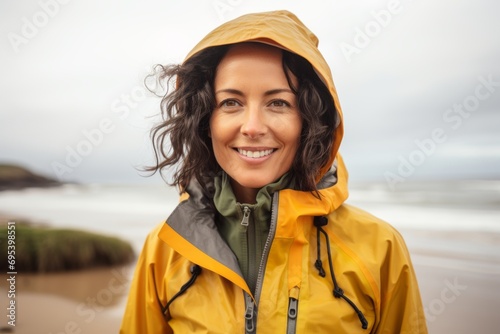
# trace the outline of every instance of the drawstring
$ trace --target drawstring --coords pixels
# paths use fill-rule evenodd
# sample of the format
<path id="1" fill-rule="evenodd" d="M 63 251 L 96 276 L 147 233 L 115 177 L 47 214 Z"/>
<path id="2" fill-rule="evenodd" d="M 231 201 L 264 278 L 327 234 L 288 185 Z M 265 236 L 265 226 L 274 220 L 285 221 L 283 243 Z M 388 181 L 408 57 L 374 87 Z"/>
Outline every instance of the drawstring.
<path id="1" fill-rule="evenodd" d="M 344 291 L 340 288 L 337 282 L 334 272 L 331 253 L 329 238 L 322 226 L 326 226 L 328 224 L 328 220 L 325 216 L 314 217 L 314 224 L 317 229 L 317 259 L 315 263 L 315 267 L 318 271 L 321 277 L 325 277 L 326 275 L 322 265 L 320 249 L 321 249 L 321 242 L 320 233 L 322 233 L 326 240 L 327 252 L 330 271 L 331 276 L 334 287 L 333 294 L 335 298 L 342 298 L 351 305 L 353 309 L 357 314 L 361 323 L 363 329 L 367 329 L 368 325 L 368 322 L 363 314 L 355 304 L 348 297 L 344 295 Z"/>
<path id="2" fill-rule="evenodd" d="M 321 257 L 321 250 L 320 231 L 321 227 L 319 226 L 323 226 L 327 224 L 325 223 L 323 224 L 323 222 L 319 220 L 321 219 L 319 218 L 323 218 L 327 219 L 324 217 L 315 217 L 314 220 L 314 224 L 317 228 L 317 258 L 315 263 L 315 267 L 318 271 L 318 272 L 321 277 L 325 277 L 326 275 L 325 271 L 322 264 Z"/>
<path id="3" fill-rule="evenodd" d="M 171 303 L 178 297 L 184 293 L 187 289 L 193 285 L 195 281 L 201 272 L 202 271 L 200 266 L 195 264 L 190 268 L 190 271 L 192 275 L 191 277 L 181 288 L 168 302 L 163 308 L 162 306 L 162 312 L 165 316 L 167 312 Z"/>

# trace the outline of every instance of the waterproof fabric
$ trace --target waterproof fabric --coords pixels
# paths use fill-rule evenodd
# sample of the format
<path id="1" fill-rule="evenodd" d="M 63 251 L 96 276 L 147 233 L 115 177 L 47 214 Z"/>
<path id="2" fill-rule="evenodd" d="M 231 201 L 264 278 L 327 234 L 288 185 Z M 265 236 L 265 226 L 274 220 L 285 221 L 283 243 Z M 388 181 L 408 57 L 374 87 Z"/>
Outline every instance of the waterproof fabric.
<path id="1" fill-rule="evenodd" d="M 186 194 L 168 219 L 149 234 L 137 264 L 120 333 L 289 333 L 427 333 L 418 286 L 407 249 L 400 234 L 388 224 L 359 209 L 344 203 L 347 198 L 347 172 L 338 150 L 343 133 L 341 120 L 335 134 L 330 162 L 322 170 L 320 198 L 309 192 L 284 189 L 273 194 L 269 235 L 265 247 L 255 294 L 252 294 L 242 275 L 236 258 L 217 230 L 212 200 L 204 196 L 200 186 L 194 182 L 186 189 Z M 293 14 L 284 11 L 246 15 L 225 24 L 214 30 L 191 51 L 187 58 L 206 47 L 250 41 L 257 41 L 281 47 L 304 57 L 312 64 L 331 92 L 337 111 L 341 119 L 341 110 L 329 67 L 317 49 L 318 40 Z M 356 313 L 346 300 L 334 296 L 328 261 L 327 243 L 329 247 L 336 279 L 346 296 L 359 308 L 368 322 L 368 328 L 364 330 Z M 192 285 L 172 302 L 164 313 L 165 306 L 192 277 L 191 272 L 194 264 L 201 266 L 201 272 Z M 328 223 L 322 227 L 328 236 L 329 242 L 322 235 L 318 243 L 314 217 L 326 217 Z M 318 255 L 318 245 L 326 277 L 320 276 L 314 265 Z"/>

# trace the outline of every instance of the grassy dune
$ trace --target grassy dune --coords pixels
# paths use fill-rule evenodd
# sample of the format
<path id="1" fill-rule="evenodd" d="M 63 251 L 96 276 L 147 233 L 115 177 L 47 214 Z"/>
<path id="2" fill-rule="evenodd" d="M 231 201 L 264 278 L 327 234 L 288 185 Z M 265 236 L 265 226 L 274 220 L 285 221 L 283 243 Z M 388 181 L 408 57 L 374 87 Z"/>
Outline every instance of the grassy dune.
<path id="1" fill-rule="evenodd" d="M 56 229 L 17 222 L 15 226 L 15 269 L 19 272 L 37 272 L 41 273 L 82 269 L 96 267 L 117 265 L 130 263 L 135 257 L 132 247 L 129 243 L 118 238 L 78 230 L 64 229 Z M 6 223 L 1 223 L 0 228 L 0 253 L 4 259 L 0 260 L 0 271 L 9 272 L 7 259 L 8 233 L 8 228 Z"/>

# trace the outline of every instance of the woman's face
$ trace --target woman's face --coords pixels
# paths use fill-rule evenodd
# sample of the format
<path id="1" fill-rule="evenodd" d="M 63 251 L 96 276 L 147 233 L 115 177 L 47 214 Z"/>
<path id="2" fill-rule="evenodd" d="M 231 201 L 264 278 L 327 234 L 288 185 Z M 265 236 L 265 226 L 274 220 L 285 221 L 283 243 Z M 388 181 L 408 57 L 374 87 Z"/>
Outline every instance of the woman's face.
<path id="1" fill-rule="evenodd" d="M 238 44 L 231 47 L 218 66 L 214 83 L 216 106 L 210 120 L 210 132 L 214 152 L 217 162 L 230 177 L 234 193 L 239 201 L 253 203 L 258 190 L 264 186 L 275 181 L 289 170 L 297 152 L 302 126 L 302 120 L 297 104 L 297 100 L 288 83 L 282 65 L 282 51 L 276 48 L 254 43 Z M 297 86 L 297 79 L 290 73 L 293 85 Z"/>

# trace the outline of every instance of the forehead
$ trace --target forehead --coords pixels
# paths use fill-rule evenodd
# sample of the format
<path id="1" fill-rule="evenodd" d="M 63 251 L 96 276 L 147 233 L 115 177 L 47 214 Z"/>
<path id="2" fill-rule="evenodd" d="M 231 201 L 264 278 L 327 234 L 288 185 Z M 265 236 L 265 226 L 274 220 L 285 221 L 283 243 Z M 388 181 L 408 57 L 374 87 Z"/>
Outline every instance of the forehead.
<path id="1" fill-rule="evenodd" d="M 232 82 L 236 83 L 253 82 L 257 81 L 263 84 L 266 82 L 271 85 L 279 83 L 288 87 L 288 77 L 292 82 L 296 83 L 296 77 L 289 71 L 285 73 L 283 65 L 283 53 L 282 49 L 262 43 L 247 42 L 231 45 L 217 67 L 215 78 L 215 87 L 223 83 L 228 84 Z"/>
<path id="2" fill-rule="evenodd" d="M 279 65 L 281 68 L 282 58 L 282 53 L 281 49 L 260 43 L 240 43 L 230 46 L 230 47 L 220 62 L 217 68 L 217 71 L 242 65 L 245 66 L 250 66 L 258 64 L 268 64 L 271 66 Z"/>

